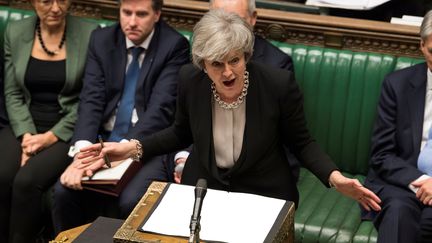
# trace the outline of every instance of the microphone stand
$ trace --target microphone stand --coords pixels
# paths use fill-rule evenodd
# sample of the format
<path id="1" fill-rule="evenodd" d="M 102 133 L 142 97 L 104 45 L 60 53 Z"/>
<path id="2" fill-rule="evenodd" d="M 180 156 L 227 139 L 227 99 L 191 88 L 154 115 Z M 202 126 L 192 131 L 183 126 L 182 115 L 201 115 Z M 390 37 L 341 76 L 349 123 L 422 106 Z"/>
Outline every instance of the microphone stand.
<path id="1" fill-rule="evenodd" d="M 199 238 L 200 230 L 200 220 L 201 216 L 200 216 L 203 200 L 207 191 L 207 181 L 204 179 L 199 179 L 195 188 L 195 201 L 193 211 L 190 222 L 190 232 L 189 243 L 199 243 L 200 241 L 200 236 Z"/>
<path id="2" fill-rule="evenodd" d="M 200 224 L 199 220 L 196 224 L 196 228 L 195 232 L 191 232 L 191 234 L 189 238 L 189 242 L 187 243 L 200 243 L 200 235 L 199 237 L 200 229 Z"/>

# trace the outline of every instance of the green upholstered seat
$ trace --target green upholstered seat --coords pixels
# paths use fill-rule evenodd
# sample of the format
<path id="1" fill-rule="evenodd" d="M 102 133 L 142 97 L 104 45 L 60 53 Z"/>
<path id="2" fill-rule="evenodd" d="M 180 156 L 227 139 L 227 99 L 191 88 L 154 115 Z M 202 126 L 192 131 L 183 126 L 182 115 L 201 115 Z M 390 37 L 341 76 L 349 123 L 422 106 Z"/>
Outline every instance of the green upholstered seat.
<path id="1" fill-rule="evenodd" d="M 325 151 L 330 155 L 344 174 L 363 181 L 368 170 L 370 139 L 382 82 L 385 75 L 396 69 L 407 67 L 423 61 L 419 59 L 402 57 L 398 58 L 387 55 L 374 54 L 300 45 L 290 45 L 277 42 L 272 42 L 282 50 L 293 57 L 296 78 L 304 93 L 304 107 L 309 128 L 312 134 Z M 377 232 L 371 222 L 361 222 L 359 206 L 355 201 L 342 196 L 333 189 L 327 188 L 310 172 L 302 167 L 298 184 L 300 199 L 295 218 L 295 242 L 376 242 Z"/>

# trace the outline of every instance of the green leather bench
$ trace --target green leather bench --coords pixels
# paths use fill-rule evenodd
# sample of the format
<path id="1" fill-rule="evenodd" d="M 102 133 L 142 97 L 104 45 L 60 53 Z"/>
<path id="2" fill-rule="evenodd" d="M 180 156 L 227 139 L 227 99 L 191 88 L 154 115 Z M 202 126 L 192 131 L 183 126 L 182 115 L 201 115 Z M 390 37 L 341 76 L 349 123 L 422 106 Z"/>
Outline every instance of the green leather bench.
<path id="1" fill-rule="evenodd" d="M 356 52 L 301 45 L 291 45 L 279 42 L 272 43 L 293 57 L 296 77 L 304 93 L 306 118 L 312 134 L 330 155 L 345 175 L 363 180 L 368 170 L 368 160 L 371 135 L 381 83 L 385 75 L 394 70 L 413 65 L 422 61 L 418 59 L 362 52 Z M 300 202 L 295 217 L 295 242 L 376 242 L 377 233 L 371 222 L 360 222 L 360 208 L 356 202 L 341 195 L 332 189 L 327 188 L 307 170 L 302 168 L 298 185 L 300 193 Z M 0 7 L 0 37 L 3 44 L 3 32 L 7 21 L 11 19 L 20 19 L 33 12 L 5 7 Z M 104 20 L 91 20 L 106 25 L 113 22 Z M 190 40 L 191 32 L 179 30 Z"/>
<path id="2" fill-rule="evenodd" d="M 370 53 L 356 52 L 300 45 L 289 45 L 282 43 L 272 42 L 278 47 L 293 57 L 296 78 L 304 92 L 306 118 L 311 132 L 323 148 L 333 159 L 345 175 L 363 181 L 368 170 L 370 140 L 382 81 L 385 75 L 394 70 L 410 66 L 423 61 L 418 59 L 385 55 Z M 376 242 L 377 232 L 371 222 L 360 222 L 360 208 L 355 201 L 342 196 L 333 189 L 328 189 L 311 173 L 305 169 L 301 169 L 298 185 L 300 196 L 299 206 L 295 216 L 295 242 Z"/>

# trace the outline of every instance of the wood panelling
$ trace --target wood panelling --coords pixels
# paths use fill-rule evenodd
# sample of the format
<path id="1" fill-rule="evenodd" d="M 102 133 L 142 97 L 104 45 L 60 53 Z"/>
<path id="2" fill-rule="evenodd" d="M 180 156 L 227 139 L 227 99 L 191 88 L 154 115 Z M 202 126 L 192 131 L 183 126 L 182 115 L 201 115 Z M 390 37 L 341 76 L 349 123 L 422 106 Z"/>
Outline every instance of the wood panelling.
<path id="1" fill-rule="evenodd" d="M 258 34 L 266 38 L 289 43 L 298 43 L 309 45 L 370 52 L 385 53 L 398 56 L 422 57 L 419 47 L 419 27 L 392 24 L 384 22 L 319 15 L 308 14 L 266 9 L 258 9 L 258 19 L 255 30 Z M 203 1 L 183 0 L 164 0 L 163 19 L 176 28 L 191 31 L 195 24 L 208 9 L 208 3 Z M 76 15 L 98 18 L 113 19 L 118 19 L 118 0 L 72 0 L 71 12 Z M 0 5 L 8 5 L 21 8 L 29 8 L 29 0 L 0 0 Z"/>

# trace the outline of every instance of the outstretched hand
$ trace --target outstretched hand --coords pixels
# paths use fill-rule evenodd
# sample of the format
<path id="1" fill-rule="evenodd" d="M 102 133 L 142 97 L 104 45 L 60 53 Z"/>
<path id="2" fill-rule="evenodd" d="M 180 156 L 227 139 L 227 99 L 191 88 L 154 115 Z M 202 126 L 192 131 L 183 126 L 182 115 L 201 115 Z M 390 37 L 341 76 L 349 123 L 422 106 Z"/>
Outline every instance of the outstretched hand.
<path id="1" fill-rule="evenodd" d="M 78 157 L 81 161 L 83 168 L 93 163 L 102 162 L 105 155 L 109 157 L 111 161 L 117 161 L 124 160 L 128 158 L 133 156 L 136 152 L 136 146 L 134 142 L 126 142 L 122 143 L 112 142 L 105 142 L 103 149 L 100 143 L 94 144 L 87 147 L 81 149 Z"/>
<path id="2" fill-rule="evenodd" d="M 334 185 L 337 191 L 338 191 L 344 195 L 349 197 L 355 200 L 361 204 L 363 208 L 368 211 L 372 210 L 376 211 L 380 211 L 381 209 L 380 205 L 381 201 L 378 196 L 376 196 L 373 192 L 366 188 L 356 179 L 351 179 L 344 176 L 338 171 L 333 171 L 331 174 L 329 179 L 330 183 Z"/>

